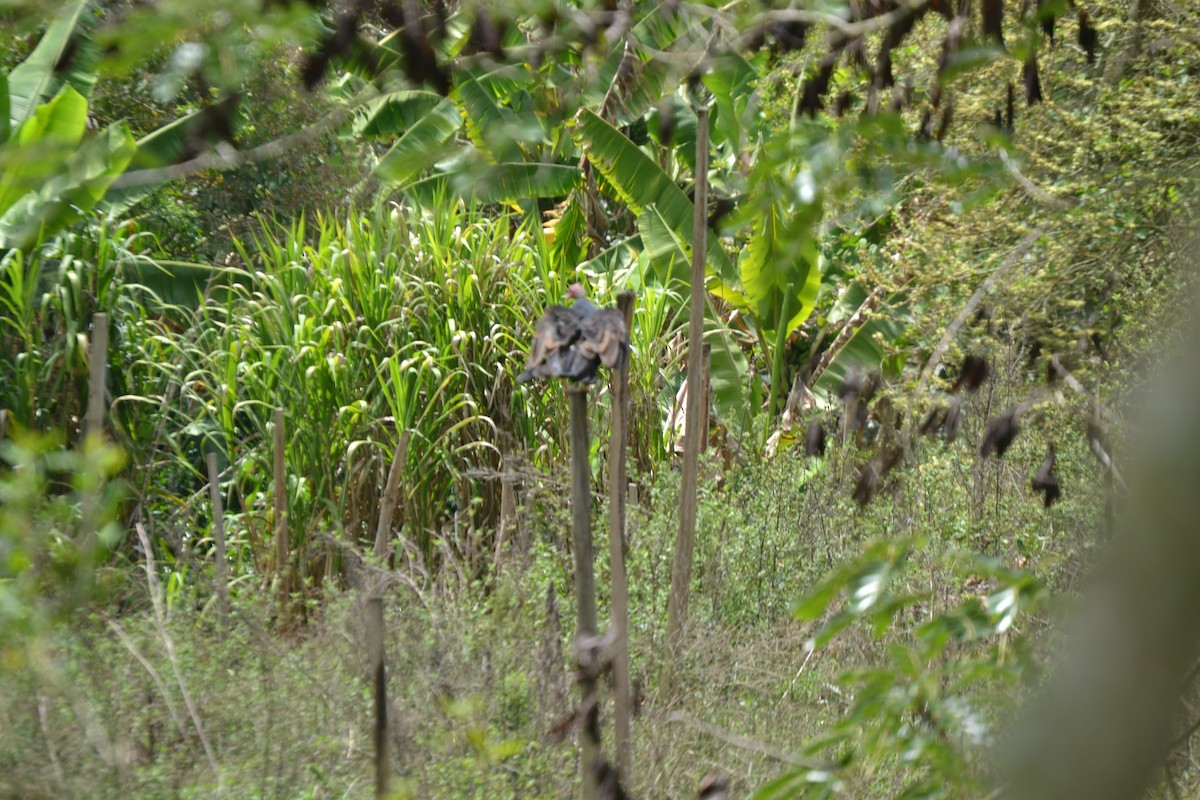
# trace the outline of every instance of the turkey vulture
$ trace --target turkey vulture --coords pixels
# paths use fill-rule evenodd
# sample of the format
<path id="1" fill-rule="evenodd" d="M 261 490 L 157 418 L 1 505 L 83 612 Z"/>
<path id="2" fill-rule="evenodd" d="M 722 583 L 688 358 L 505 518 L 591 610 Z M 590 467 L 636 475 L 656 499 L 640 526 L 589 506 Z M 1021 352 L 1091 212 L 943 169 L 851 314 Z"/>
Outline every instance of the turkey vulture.
<path id="1" fill-rule="evenodd" d="M 571 307 L 550 305 L 537 324 L 526 368 L 516 377 L 519 384 L 541 378 L 559 377 L 594 384 L 599 364 L 603 364 L 611 369 L 620 369 L 626 364 L 629 351 L 629 335 L 622 314 L 614 308 L 597 308 L 587 297 L 581 284 L 572 284 L 567 296 L 575 301 Z"/>

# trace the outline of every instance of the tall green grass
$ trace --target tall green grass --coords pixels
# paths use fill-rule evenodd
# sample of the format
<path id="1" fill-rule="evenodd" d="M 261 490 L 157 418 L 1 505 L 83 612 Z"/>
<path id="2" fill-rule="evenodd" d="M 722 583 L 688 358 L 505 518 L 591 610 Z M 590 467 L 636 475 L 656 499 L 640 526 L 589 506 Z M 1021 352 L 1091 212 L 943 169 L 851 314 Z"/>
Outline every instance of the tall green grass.
<path id="1" fill-rule="evenodd" d="M 186 583 L 193 550 L 208 550 L 205 453 L 218 453 L 234 570 L 246 580 L 272 573 L 272 411 L 284 408 L 290 545 L 302 577 L 315 585 L 340 568 L 345 547 L 373 542 L 388 471 L 400 436 L 410 435 L 394 527 L 405 547 L 432 566 L 441 551 L 481 558 L 501 516 L 501 476 L 520 471 L 526 503 L 546 500 L 534 484 L 566 463 L 566 402 L 557 385 L 516 386 L 534 324 L 548 303 L 560 302 L 570 282 L 585 280 L 604 304 L 615 289 L 638 284 L 637 274 L 585 275 L 561 257 L 539 228 L 518 216 L 486 214 L 456 202 L 442 202 L 430 212 L 393 205 L 337 216 L 316 215 L 284 225 L 263 219 L 220 267 L 156 261 L 145 255 L 152 242 L 109 221 L 60 237 L 33 253 L 10 252 L 1 264 L 0 404 L 16 427 L 45 431 L 62 429 L 73 442 L 86 404 L 88 335 L 92 312 L 106 311 L 110 320 L 110 430 L 129 456 L 126 476 L 133 493 L 126 520 L 142 522 L 158 545 L 160 563 Z M 671 433 L 661 428 L 677 388 L 671 336 L 681 323 L 670 291 L 642 286 L 634 319 L 631 428 L 635 475 L 649 473 L 670 457 Z M 607 402 L 603 385 L 593 390 L 594 441 L 606 441 Z M 604 490 L 603 447 L 593 452 L 598 491 Z"/>
<path id="2" fill-rule="evenodd" d="M 303 575 L 318 584 L 341 556 L 340 541 L 361 545 L 373 540 L 388 468 L 400 436 L 410 433 L 396 518 L 406 541 L 431 560 L 448 530 L 479 539 L 494 527 L 500 508 L 500 470 L 519 461 L 545 470 L 558 461 L 564 444 L 565 401 L 557 389 L 518 390 L 514 383 L 533 324 L 546 304 L 562 297 L 573 275 L 552 271 L 539 232 L 508 217 L 491 218 L 449 202 L 430 214 L 390 205 L 340 218 L 318 215 L 283 227 L 264 220 L 253 238 L 238 244 L 238 262 L 194 311 L 164 310 L 187 321 L 181 331 L 144 338 L 134 366 L 143 401 L 161 403 L 176 476 L 199 487 L 201 453 L 216 449 L 224 466 L 222 483 L 235 511 L 230 527 L 238 557 L 252 564 L 268 560 L 272 487 L 270 419 L 275 406 L 285 410 L 290 538 Z M 194 501 L 193 518 L 201 517 L 203 498 L 167 481 L 160 483 L 159 509 Z M 484 552 L 484 542 L 453 542 L 460 551 Z"/>

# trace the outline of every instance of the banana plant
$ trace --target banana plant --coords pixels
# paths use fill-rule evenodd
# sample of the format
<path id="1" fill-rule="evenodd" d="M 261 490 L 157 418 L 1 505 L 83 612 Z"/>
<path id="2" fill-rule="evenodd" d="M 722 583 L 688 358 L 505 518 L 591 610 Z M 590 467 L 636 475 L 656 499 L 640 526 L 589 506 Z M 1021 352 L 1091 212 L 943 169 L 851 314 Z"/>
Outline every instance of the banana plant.
<path id="1" fill-rule="evenodd" d="M 0 210 L 0 249 L 24 248 L 78 221 L 99 203 L 110 185 L 129 163 L 137 147 L 125 122 L 114 123 L 95 135 L 87 136 L 88 96 L 95 82 L 94 55 L 81 25 L 87 1 L 79 0 L 59 19 L 50 25 L 29 57 L 7 74 L 0 72 Z"/>

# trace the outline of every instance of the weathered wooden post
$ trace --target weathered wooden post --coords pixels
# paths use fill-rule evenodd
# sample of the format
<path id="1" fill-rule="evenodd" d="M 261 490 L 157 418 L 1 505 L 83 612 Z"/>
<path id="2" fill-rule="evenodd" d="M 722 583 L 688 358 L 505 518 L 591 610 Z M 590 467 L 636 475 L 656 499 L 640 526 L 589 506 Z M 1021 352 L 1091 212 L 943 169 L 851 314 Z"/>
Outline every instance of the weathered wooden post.
<path id="1" fill-rule="evenodd" d="M 624 535 L 626 511 L 626 457 L 628 433 L 628 390 L 629 366 L 627 362 L 621 369 L 613 371 L 611 378 L 611 427 L 609 457 L 610 519 L 609 530 L 611 571 L 612 615 L 611 626 L 614 639 L 613 666 L 616 762 L 619 782 L 625 786 L 631 786 L 632 758 L 631 725 L 632 716 L 629 667 L 628 604 L 628 589 L 625 565 Z M 626 290 L 618 295 L 617 306 L 625 321 L 626 330 L 631 331 L 634 306 L 634 293 Z"/>
<path id="2" fill-rule="evenodd" d="M 278 584 L 280 615 L 282 623 L 286 628 L 289 618 L 290 583 L 288 530 L 287 519 L 287 494 L 285 465 L 285 446 L 286 440 L 284 427 L 283 408 L 276 407 L 273 417 L 274 467 L 273 476 L 275 537 L 276 577 Z"/>
<path id="3" fill-rule="evenodd" d="M 88 398 L 84 431 L 84 447 L 100 445 L 105 439 L 104 425 L 107 364 L 108 330 L 107 314 L 97 312 L 93 317 L 91 338 L 88 355 L 89 381 Z M 79 575 L 91 586 L 94 537 L 99 523 L 100 487 L 94 486 L 83 491 L 81 498 L 80 540 L 84 559 Z"/>
<path id="4" fill-rule="evenodd" d="M 383 602 L 381 597 L 372 597 L 367 600 L 366 628 L 374 695 L 374 721 L 373 734 L 375 750 L 375 798 L 384 798 L 388 794 L 390 778 L 390 767 L 388 757 L 388 726 L 386 688 L 386 675 L 383 636 Z"/>
<path id="5" fill-rule="evenodd" d="M 566 389 L 570 411 L 570 446 L 571 454 L 573 541 L 577 614 L 576 639 L 596 635 L 597 623 L 593 559 L 593 543 L 590 525 L 591 498 L 587 409 L 588 392 L 586 386 L 571 384 Z M 595 701 L 596 679 L 585 674 L 580 680 L 581 706 L 586 711 L 580 735 L 582 794 L 584 800 L 596 800 L 596 785 L 593 767 L 599 754 L 598 727 L 599 704 Z"/>
<path id="6" fill-rule="evenodd" d="M 217 465 L 217 453 L 209 452 L 206 457 L 209 482 L 213 535 L 216 549 L 215 568 L 215 576 L 220 632 L 223 641 L 227 636 L 229 617 L 229 596 L 227 570 L 225 533 L 223 523 L 223 507 L 219 487 L 219 475 Z"/>
<path id="7" fill-rule="evenodd" d="M 703 390 L 702 395 L 701 418 L 699 429 L 703 437 L 700 444 L 700 452 L 707 452 L 709 440 L 709 412 L 711 400 L 711 344 L 704 343 L 702 350 L 703 355 L 702 386 Z"/>
<path id="8" fill-rule="evenodd" d="M 108 336 L 108 322 L 106 313 L 95 313 L 92 319 L 92 336 L 89 349 L 89 387 L 88 402 L 85 421 L 85 438 L 89 439 L 103 437 L 104 431 Z"/>
<path id="9" fill-rule="evenodd" d="M 706 295 L 705 281 L 707 241 L 707 179 L 709 128 L 709 113 L 706 105 L 701 104 L 697 109 L 696 162 L 688 351 L 687 402 L 685 413 L 685 442 L 680 491 L 679 528 L 674 556 L 671 589 L 668 604 L 668 676 L 674 671 L 673 660 L 680 644 L 686 619 L 695 537 L 698 466 L 701 441 L 704 437 L 700 430 L 702 404 L 705 396 L 701 385 L 703 369 L 703 324 Z"/>

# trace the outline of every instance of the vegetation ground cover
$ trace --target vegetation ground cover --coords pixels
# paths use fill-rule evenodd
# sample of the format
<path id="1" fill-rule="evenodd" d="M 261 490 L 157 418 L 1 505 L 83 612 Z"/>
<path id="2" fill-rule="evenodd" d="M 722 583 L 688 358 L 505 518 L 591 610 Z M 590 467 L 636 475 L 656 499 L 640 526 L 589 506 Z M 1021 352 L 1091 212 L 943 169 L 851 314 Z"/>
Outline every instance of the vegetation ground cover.
<path id="1" fill-rule="evenodd" d="M 371 794 L 370 690 L 362 596 L 385 595 L 394 770 L 402 797 L 564 797 L 578 792 L 577 751 L 563 732 L 576 704 L 569 672 L 575 619 L 567 499 L 567 405 L 561 390 L 515 385 L 535 318 L 579 279 L 601 300 L 635 289 L 629 458 L 636 495 L 627 542 L 633 668 L 639 690 L 631 796 L 690 797 L 707 771 L 729 777 L 733 796 L 987 796 L 993 785 L 992 748 L 1062 642 L 1056 605 L 1076 597 L 1113 524 L 1090 430 L 1101 410 L 1114 454 L 1152 366 L 1181 328 L 1194 271 L 1197 40 L 1187 4 L 1133 2 L 1091 17 L 1103 44 L 1099 64 L 1063 30 L 1086 22 L 1057 3 L 1058 43 L 1051 47 L 1036 9 L 1007 9 L 1002 50 L 973 11 L 956 51 L 950 22 L 925 12 L 890 59 L 916 100 L 894 112 L 867 113 L 880 88 L 832 23 L 791 47 L 783 29 L 769 27 L 771 47 L 738 49 L 760 18 L 725 8 L 723 51 L 695 38 L 717 11 L 639 9 L 629 37 L 595 44 L 569 13 L 555 22 L 523 7 L 497 42 L 477 8 L 457 8 L 435 55 L 453 67 L 446 86 L 412 62 L 420 48 L 380 8 L 359 18 L 233 2 L 200 33 L 183 16 L 117 15 L 75 1 L 53 19 L 13 7 L 0 85 L 0 502 L 0 795 L 357 797 Z M 677 404 L 683 379 L 698 97 L 713 107 L 707 339 L 713 347 L 713 427 L 702 471 L 689 623 L 679 651 L 664 639 L 679 499 Z M 839 427 L 837 388 L 859 368 L 882 376 L 868 436 L 831 437 L 823 458 L 803 456 L 805 426 Z M 929 408 L 950 399 L 959 364 L 986 353 L 992 377 L 962 402 L 964 424 L 954 440 L 909 438 Z M 85 439 L 94 312 L 109 319 L 108 447 Z M 224 639 L 213 594 L 215 547 L 205 456 L 218 455 L 234 619 Z M 608 390 L 592 390 L 592 469 L 597 552 L 606 553 Z M 259 117 L 229 122 L 244 153 L 305 130 L 287 154 L 229 163 L 220 109 L 263 100 Z M 1197 779 L 1185 718 L 1153 792 L 1189 794 Z M 979 457 L 988 422 L 1021 405 L 1021 433 L 1002 459 Z M 400 498 L 385 558 L 372 552 L 395 454 L 403 454 Z M 1063 499 L 1047 509 L 1028 484 L 1052 442 Z M 899 441 L 906 457 L 861 504 L 852 499 L 865 471 Z M 513 64 L 501 50 L 539 45 L 537 23 L 580 47 Z M 129 178 L 198 159 L 211 167 L 145 190 Z M 273 482 L 273 409 L 284 409 L 286 486 Z M 275 497 L 287 496 L 289 563 L 277 564 Z M 807 114 L 806 100 L 828 65 L 828 113 Z M 169 42 L 139 61 L 120 52 L 149 32 Z M 1044 102 L 1023 103 L 1032 51 Z M 880 26 L 857 40 L 876 58 L 890 33 Z M 667 56 L 713 56 L 694 76 Z M 336 28 L 351 19 L 356 44 L 339 52 Z M 1045 382 L 1055 363 L 1074 381 Z"/>

